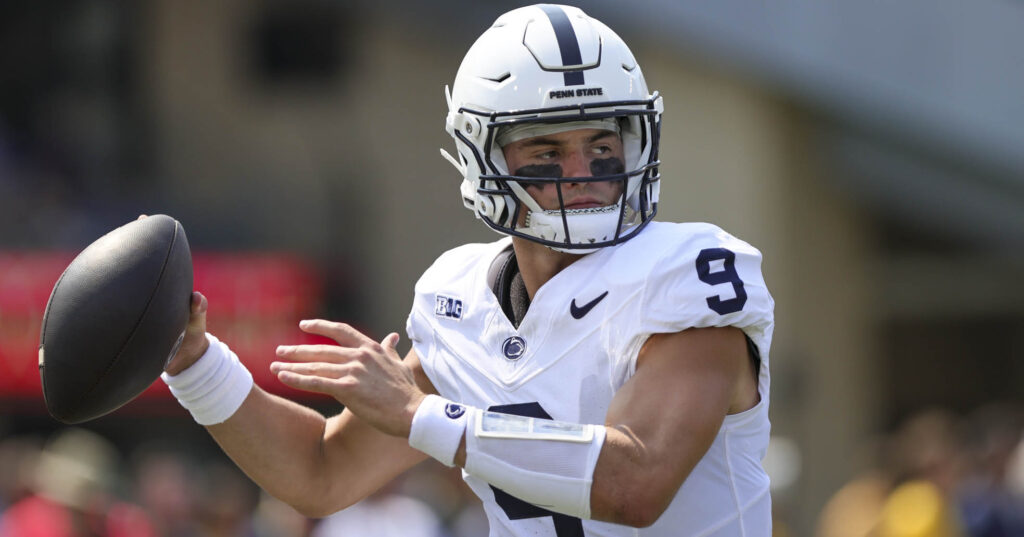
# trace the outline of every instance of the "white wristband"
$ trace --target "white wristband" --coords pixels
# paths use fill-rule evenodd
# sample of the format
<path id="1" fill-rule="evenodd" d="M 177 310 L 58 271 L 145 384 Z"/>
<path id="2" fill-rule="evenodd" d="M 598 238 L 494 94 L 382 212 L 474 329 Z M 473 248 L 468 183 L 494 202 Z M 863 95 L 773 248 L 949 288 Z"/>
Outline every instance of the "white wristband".
<path id="1" fill-rule="evenodd" d="M 414 415 L 409 437 L 409 445 L 427 454 L 448 466 L 454 466 L 454 458 L 463 437 L 469 417 L 476 409 L 452 402 L 431 393 L 423 400 Z"/>
<path id="2" fill-rule="evenodd" d="M 253 379 L 251 374 L 239 360 L 236 354 L 211 334 L 207 333 L 208 349 L 198 361 L 177 375 L 170 375 L 165 372 L 161 376 L 181 405 L 191 413 L 196 422 L 202 425 L 211 425 L 221 423 L 233 415 L 242 404 L 253 386 Z"/>

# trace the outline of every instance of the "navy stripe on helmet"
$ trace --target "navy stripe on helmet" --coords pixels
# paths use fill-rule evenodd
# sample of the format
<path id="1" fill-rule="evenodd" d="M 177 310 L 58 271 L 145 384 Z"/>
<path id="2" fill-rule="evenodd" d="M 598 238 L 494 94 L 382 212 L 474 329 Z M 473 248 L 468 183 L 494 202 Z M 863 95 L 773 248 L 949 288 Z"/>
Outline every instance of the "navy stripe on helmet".
<path id="1" fill-rule="evenodd" d="M 561 56 L 563 66 L 582 65 L 582 56 L 578 40 L 572 25 L 567 15 L 561 8 L 550 5 L 539 5 L 548 17 L 554 29 Z M 582 70 L 563 72 L 565 86 L 584 85 L 584 74 Z"/>

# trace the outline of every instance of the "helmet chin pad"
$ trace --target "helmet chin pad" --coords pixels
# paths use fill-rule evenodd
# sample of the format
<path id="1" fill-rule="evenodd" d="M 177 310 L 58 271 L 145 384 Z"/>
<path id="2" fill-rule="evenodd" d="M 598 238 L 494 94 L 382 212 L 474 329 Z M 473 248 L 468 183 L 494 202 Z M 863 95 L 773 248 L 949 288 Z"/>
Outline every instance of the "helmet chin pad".
<path id="1" fill-rule="evenodd" d="M 627 205 L 624 210 L 622 206 L 623 201 L 621 197 L 615 204 L 598 207 L 578 209 L 532 210 L 527 212 L 524 226 L 517 228 L 519 232 L 552 243 L 567 243 L 577 246 L 571 247 L 563 247 L 547 244 L 548 247 L 556 251 L 581 254 L 595 251 L 598 247 L 587 249 L 585 245 L 607 243 L 615 239 L 617 233 L 626 233 L 636 222 L 636 213 Z M 620 228 L 620 214 L 622 224 Z"/>

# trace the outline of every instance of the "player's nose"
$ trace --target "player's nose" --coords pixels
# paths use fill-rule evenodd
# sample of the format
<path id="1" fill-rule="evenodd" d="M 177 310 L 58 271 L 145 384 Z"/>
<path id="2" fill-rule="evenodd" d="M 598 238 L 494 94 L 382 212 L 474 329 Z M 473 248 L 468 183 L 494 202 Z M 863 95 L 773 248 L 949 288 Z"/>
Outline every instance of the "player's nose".
<path id="1" fill-rule="evenodd" d="M 578 177 L 588 177 L 592 176 L 590 168 L 590 162 L 582 150 L 568 152 L 562 164 L 563 170 L 563 177 L 567 178 Z"/>

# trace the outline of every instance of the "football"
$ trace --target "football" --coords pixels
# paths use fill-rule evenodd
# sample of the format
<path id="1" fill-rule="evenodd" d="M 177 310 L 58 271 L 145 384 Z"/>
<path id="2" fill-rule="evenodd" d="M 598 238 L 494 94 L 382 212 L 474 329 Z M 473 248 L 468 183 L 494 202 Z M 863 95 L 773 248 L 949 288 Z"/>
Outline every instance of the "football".
<path id="1" fill-rule="evenodd" d="M 189 317 L 193 279 L 191 253 L 183 227 L 176 219 L 165 215 L 155 215 L 137 220 L 113 230 L 91 244 L 72 261 L 54 285 L 42 321 L 39 351 L 39 367 L 44 398 L 49 413 L 59 421 L 70 424 L 80 423 L 108 414 L 136 397 L 156 380 L 182 340 Z"/>

